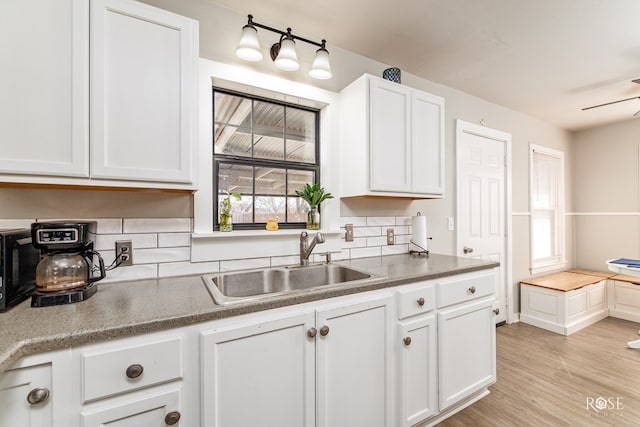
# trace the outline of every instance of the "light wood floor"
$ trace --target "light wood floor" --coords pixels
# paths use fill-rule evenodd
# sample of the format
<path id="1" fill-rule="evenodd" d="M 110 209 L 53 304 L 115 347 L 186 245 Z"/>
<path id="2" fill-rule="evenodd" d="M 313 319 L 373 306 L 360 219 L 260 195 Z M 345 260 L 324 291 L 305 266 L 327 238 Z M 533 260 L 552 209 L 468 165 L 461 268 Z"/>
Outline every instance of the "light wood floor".
<path id="1" fill-rule="evenodd" d="M 490 387 L 491 394 L 440 424 L 440 427 L 523 426 L 640 426 L 640 350 L 628 349 L 625 342 L 640 338 L 638 334 L 640 324 L 612 318 L 607 318 L 567 337 L 521 323 L 497 327 L 497 383 Z M 603 401 L 598 398 L 608 399 L 615 404 L 600 410 Z M 620 406 L 615 402 L 619 398 Z"/>

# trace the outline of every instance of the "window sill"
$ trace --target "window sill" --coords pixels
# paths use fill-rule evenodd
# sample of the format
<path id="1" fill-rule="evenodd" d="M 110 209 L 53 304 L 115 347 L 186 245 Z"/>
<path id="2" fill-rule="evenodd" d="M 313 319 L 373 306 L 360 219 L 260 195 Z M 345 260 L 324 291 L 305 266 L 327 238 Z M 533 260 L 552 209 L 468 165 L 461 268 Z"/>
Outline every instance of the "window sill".
<path id="1" fill-rule="evenodd" d="M 560 270 L 566 268 L 568 262 L 566 259 L 561 261 L 555 262 L 553 263 L 535 266 L 532 266 L 530 269 L 531 274 L 536 274 L 543 273 L 556 270 Z"/>
<path id="2" fill-rule="evenodd" d="M 216 239 L 235 238 L 244 238 L 248 237 L 255 238 L 261 238 L 287 236 L 298 236 L 301 232 L 306 231 L 311 235 L 319 231 L 326 235 L 340 234 L 340 230 L 323 230 L 325 229 L 317 230 L 295 229 L 284 229 L 275 231 L 259 230 L 237 230 L 226 232 L 217 231 L 204 233 L 200 232 L 196 233 L 192 233 L 192 239 L 207 239 L 212 238 Z"/>

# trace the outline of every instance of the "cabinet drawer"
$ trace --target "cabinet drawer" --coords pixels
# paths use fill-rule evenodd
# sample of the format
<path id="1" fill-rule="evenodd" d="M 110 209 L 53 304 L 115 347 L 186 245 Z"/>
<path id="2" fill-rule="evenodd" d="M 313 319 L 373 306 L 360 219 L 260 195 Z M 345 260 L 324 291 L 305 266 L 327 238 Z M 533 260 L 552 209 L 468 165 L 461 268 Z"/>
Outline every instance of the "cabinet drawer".
<path id="1" fill-rule="evenodd" d="M 437 296 L 438 300 L 437 306 L 439 308 L 468 301 L 493 294 L 495 291 L 495 274 L 493 270 L 488 271 L 490 272 L 485 271 L 480 273 L 471 273 L 438 280 Z"/>
<path id="2" fill-rule="evenodd" d="M 427 312 L 435 308 L 435 287 L 434 283 L 430 283 L 421 285 L 417 284 L 402 290 L 398 291 L 398 315 L 399 319 L 403 319 L 412 316 Z"/>
<path id="3" fill-rule="evenodd" d="M 177 338 L 140 345 L 123 346 L 98 352 L 86 352 L 82 354 L 83 386 L 83 398 L 85 402 L 181 378 L 182 374 L 182 340 Z"/>

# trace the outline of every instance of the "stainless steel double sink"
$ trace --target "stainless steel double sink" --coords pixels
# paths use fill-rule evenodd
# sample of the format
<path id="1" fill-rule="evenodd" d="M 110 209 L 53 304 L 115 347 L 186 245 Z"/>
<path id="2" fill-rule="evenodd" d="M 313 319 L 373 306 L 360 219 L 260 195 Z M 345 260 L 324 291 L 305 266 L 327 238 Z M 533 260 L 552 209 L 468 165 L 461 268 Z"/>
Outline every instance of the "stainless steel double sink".
<path id="1" fill-rule="evenodd" d="M 383 279 L 382 277 L 348 267 L 335 264 L 329 263 L 295 267 L 269 268 L 254 270 L 204 275 L 202 278 L 209 292 L 216 303 L 221 305 L 256 300 L 271 296 L 344 283 L 367 283 Z"/>

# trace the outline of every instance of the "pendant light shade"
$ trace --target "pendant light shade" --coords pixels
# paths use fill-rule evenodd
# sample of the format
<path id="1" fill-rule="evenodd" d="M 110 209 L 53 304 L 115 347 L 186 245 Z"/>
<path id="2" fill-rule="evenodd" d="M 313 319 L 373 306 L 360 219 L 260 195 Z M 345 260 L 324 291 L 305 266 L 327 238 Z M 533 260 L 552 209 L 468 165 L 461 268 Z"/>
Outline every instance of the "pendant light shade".
<path id="1" fill-rule="evenodd" d="M 252 24 L 247 24 L 242 29 L 242 37 L 236 50 L 236 54 L 239 58 L 250 61 L 259 61 L 263 59 L 263 54 L 262 54 L 257 36 L 257 30 Z"/>
<path id="2" fill-rule="evenodd" d="M 310 71 L 309 70 L 309 75 L 314 78 L 319 79 L 330 79 L 332 75 L 329 59 L 329 52 L 323 47 L 316 51 L 316 55 Z"/>
<path id="3" fill-rule="evenodd" d="M 295 71 L 299 69 L 299 65 L 295 48 L 295 42 L 292 38 L 286 37 L 281 40 L 280 44 L 280 48 L 277 56 L 274 62 L 277 68 L 286 71 Z"/>

